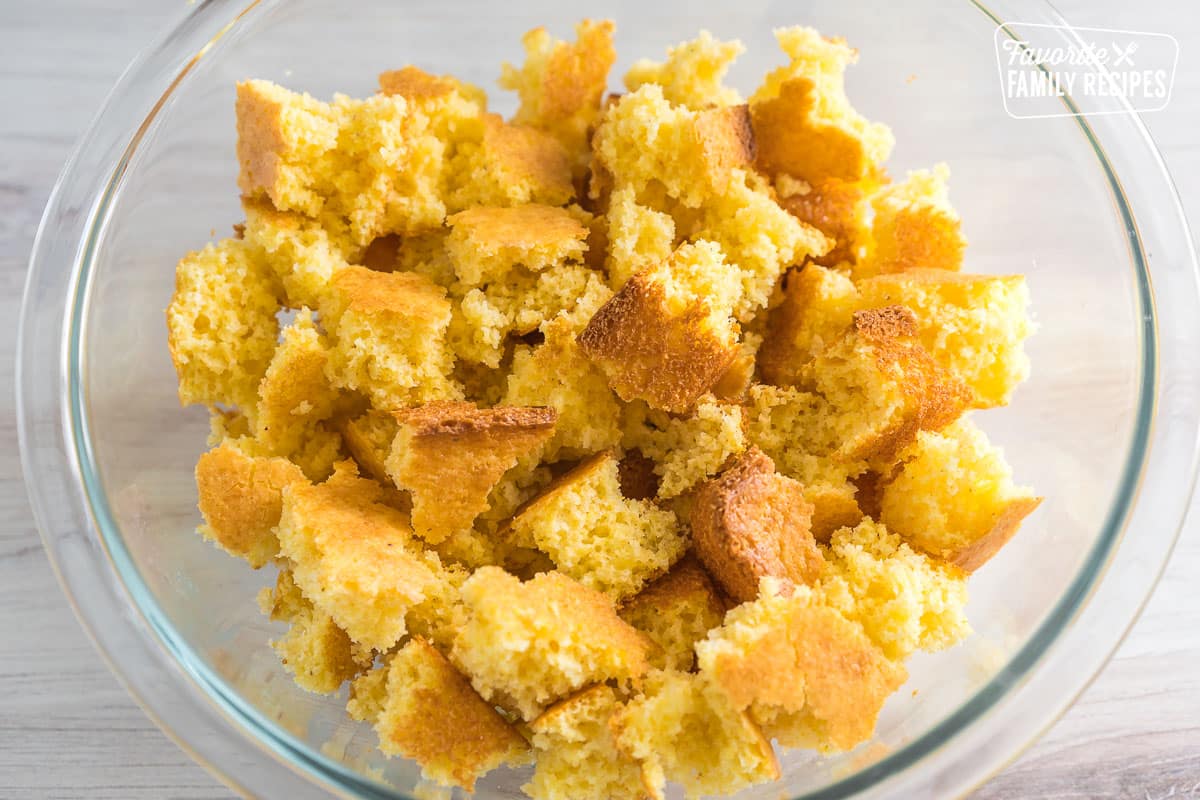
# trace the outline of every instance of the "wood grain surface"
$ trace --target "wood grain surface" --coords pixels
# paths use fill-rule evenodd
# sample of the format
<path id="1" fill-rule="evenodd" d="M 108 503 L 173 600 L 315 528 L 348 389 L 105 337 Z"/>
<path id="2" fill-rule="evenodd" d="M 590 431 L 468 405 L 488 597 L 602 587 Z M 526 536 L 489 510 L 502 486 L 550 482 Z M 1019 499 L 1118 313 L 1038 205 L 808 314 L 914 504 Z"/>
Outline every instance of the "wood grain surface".
<path id="1" fill-rule="evenodd" d="M 80 798 L 121 800 L 230 798 L 230 792 L 194 763 L 144 716 L 108 672 L 74 618 L 55 582 L 31 518 L 18 459 L 12 382 L 19 304 L 29 250 L 48 192 L 71 147 L 130 58 L 180 11 L 183 0 L 58 0 L 33 3 L 0 1 L 0 291 L 0 798 Z M 1166 573 L 1135 629 L 1107 668 L 1069 712 L 1036 745 L 973 795 L 980 800 L 1027 798 L 1134 798 L 1141 800 L 1200 797 L 1200 518 L 1194 512 Z M 1190 3 L 1157 1 L 1136 3 L 1070 1 L 1058 5 L 1066 17 L 1078 25 L 1172 32 L 1180 41 L 1179 74 L 1170 107 L 1146 118 L 1196 224 L 1200 200 L 1200 15 Z"/>

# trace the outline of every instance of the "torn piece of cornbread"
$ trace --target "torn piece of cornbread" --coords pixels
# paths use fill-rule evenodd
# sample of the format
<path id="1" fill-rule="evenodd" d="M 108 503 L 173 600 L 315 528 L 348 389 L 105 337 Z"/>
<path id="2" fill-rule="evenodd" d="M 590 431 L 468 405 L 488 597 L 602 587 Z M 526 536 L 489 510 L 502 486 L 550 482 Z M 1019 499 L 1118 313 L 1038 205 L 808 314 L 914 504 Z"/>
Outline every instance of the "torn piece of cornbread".
<path id="1" fill-rule="evenodd" d="M 386 678 L 386 695 L 374 724 L 383 753 L 414 759 L 420 764 L 425 777 L 447 786 L 460 786 L 471 792 L 477 778 L 504 763 L 520 762 L 526 758 L 528 745 L 520 733 L 472 689 L 467 679 L 436 649 L 422 638 L 414 636 L 390 659 Z"/>
<path id="2" fill-rule="evenodd" d="M 796 584 L 813 584 L 824 571 L 824 559 L 810 531 L 813 507 L 805 498 L 801 483 L 775 472 L 772 460 L 756 448 L 751 448 L 715 478 L 699 487 L 690 520 L 696 554 L 728 595 L 741 602 L 753 600 L 758 594 L 760 580 L 765 577 L 781 578 Z"/>
<path id="3" fill-rule="evenodd" d="M 599 114 L 610 70 L 617 57 L 612 40 L 614 28 L 612 21 L 583 20 L 575 28 L 577 39 L 573 44 L 555 39 L 542 27 L 530 30 L 522 38 L 527 60 L 519 69 L 507 63 L 503 65 L 499 82 L 501 87 L 518 93 L 520 105 L 512 121 L 547 131 L 560 141 L 570 156 L 578 175 L 586 168 L 588 156 L 588 135 Z"/>
<path id="4" fill-rule="evenodd" d="M 176 266 L 174 292 L 166 312 L 169 351 L 179 380 L 179 397 L 182 405 L 195 403 L 232 405 L 244 409 L 254 406 L 259 384 L 271 360 L 278 334 L 278 287 L 275 277 L 253 248 L 241 239 L 227 239 L 186 255 Z"/>
<path id="5" fill-rule="evenodd" d="M 746 447 L 742 417 L 742 408 L 736 404 L 720 402 L 709 394 L 699 399 L 691 417 L 674 417 L 651 410 L 642 403 L 632 403 L 626 407 L 624 445 L 638 450 L 653 461 L 655 474 L 659 476 L 658 496 L 667 499 L 683 494 L 698 483 L 717 473 L 730 457 L 738 454 Z"/>
<path id="6" fill-rule="evenodd" d="M 608 246 L 606 266 L 610 286 L 618 291 L 630 277 L 644 269 L 667 259 L 675 248 L 675 224 L 671 215 L 637 203 L 637 192 L 631 187 L 623 187 L 612 192 L 605 217 L 607 242 Z"/>
<path id="7" fill-rule="evenodd" d="M 524 583 L 498 568 L 485 566 L 474 573 L 461 589 L 468 616 L 453 643 L 452 658 L 467 674 L 476 690 L 486 699 L 520 715 L 525 720 L 533 720 L 549 704 L 589 684 L 613 680 L 626 685 L 640 678 L 647 669 L 647 655 L 653 644 L 618 617 L 607 597 L 557 572 L 542 573 Z"/>
<path id="8" fill-rule="evenodd" d="M 617 750 L 609 722 L 621 705 L 615 691 L 607 685 L 595 685 L 556 703 L 530 724 L 536 761 L 533 777 L 522 789 L 535 800 L 643 800 L 646 796 L 639 765 Z"/>
<path id="9" fill-rule="evenodd" d="M 701 674 L 674 672 L 655 672 L 646 677 L 644 693 L 634 698 L 615 714 L 612 724 L 618 750 L 642 764 L 643 778 L 648 793 L 657 800 L 662 800 L 666 781 L 680 783 L 689 799 L 704 795 L 733 794 L 744 787 L 779 778 L 779 766 L 770 744 L 756 723 L 732 705 L 720 687 Z"/>
<path id="10" fill-rule="evenodd" d="M 549 406 L 560 412 L 555 434 L 546 444 L 543 457 L 547 461 L 583 457 L 616 445 L 621 438 L 620 407 L 603 371 L 589 360 L 576 341 L 577 327 L 565 316 L 560 315 L 543 326 L 544 343 L 532 347 L 521 345 L 516 348 L 503 401 L 507 405 Z"/>
<path id="11" fill-rule="evenodd" d="M 464 286 L 471 287 L 504 279 L 510 270 L 519 265 L 532 272 L 540 272 L 568 261 L 580 261 L 586 246 L 587 229 L 576 216 L 566 209 L 533 204 L 510 207 L 474 207 L 449 217 L 447 221 L 452 230 L 446 241 L 446 248 L 459 279 Z"/>
<path id="12" fill-rule="evenodd" d="M 741 289 L 737 268 L 726 263 L 718 246 L 704 241 L 683 245 L 667 260 L 632 277 L 615 296 L 594 315 L 578 338 L 580 349 L 603 369 L 615 391 L 625 400 L 643 399 L 653 407 L 679 413 L 689 412 L 698 397 L 717 381 L 736 355 L 738 327 L 729 316 Z"/>
<path id="13" fill-rule="evenodd" d="M 697 110 L 718 106 L 732 106 L 744 103 L 736 89 L 724 86 L 723 81 L 732 63 L 745 49 L 742 43 L 736 40 L 726 42 L 715 39 L 709 31 L 701 30 L 697 38 L 668 48 L 666 61 L 661 63 L 648 59 L 638 60 L 625 75 L 624 84 L 631 93 L 649 82 L 661 86 L 665 98 L 671 103 Z"/>
<path id="14" fill-rule="evenodd" d="M 913 550 L 897 535 L 879 523 L 865 518 L 858 526 L 835 532 L 826 551 L 827 568 L 819 584 L 820 591 L 828 603 L 849 619 L 862 625 L 867 635 L 892 660 L 902 661 L 917 649 L 936 651 L 951 646 L 970 634 L 971 630 L 964 613 L 967 598 L 966 575 L 961 569 Z"/>
<path id="15" fill-rule="evenodd" d="M 252 413 L 255 440 L 272 454 L 290 458 L 302 468 L 310 480 L 322 480 L 331 473 L 334 461 L 341 458 L 341 436 L 326 422 L 333 414 L 338 398 L 325 373 L 328 356 L 328 344 L 315 326 L 311 311 L 304 308 L 282 332 L 281 340 L 259 387 L 259 400 Z"/>
<path id="16" fill-rule="evenodd" d="M 845 94 L 844 75 L 846 67 L 857 60 L 857 53 L 840 38 L 824 38 L 814 29 L 797 26 L 775 30 L 776 36 L 791 63 L 768 73 L 763 85 L 749 99 L 758 147 L 758 165 L 770 174 L 782 172 L 811 183 L 829 177 L 858 180 L 875 171 L 889 156 L 895 139 L 887 125 L 867 122 L 850 104 Z"/>
<path id="17" fill-rule="evenodd" d="M 488 497 L 501 478 L 519 459 L 533 452 L 552 435 L 558 414 L 553 408 L 499 406 L 482 410 L 467 402 L 441 402 L 394 412 L 399 426 L 386 463 L 388 474 L 398 488 L 408 490 L 412 496 L 412 525 L 416 534 L 431 544 L 440 543 L 456 530 L 469 528 L 479 514 L 489 508 Z"/>
<path id="18" fill-rule="evenodd" d="M 271 644 L 281 661 L 301 688 L 318 694 L 333 694 L 343 683 L 370 668 L 375 655 L 369 649 L 356 646 L 328 614 L 316 608 L 300 591 L 289 569 L 281 569 L 275 587 L 260 591 L 259 602 L 263 610 L 272 620 L 285 622 L 290 626 L 282 638 L 273 640 Z"/>
<path id="19" fill-rule="evenodd" d="M 788 268 L 801 263 L 806 257 L 824 254 L 832 244 L 817 229 L 802 222 L 779 205 L 769 184 L 757 173 L 735 170 L 726 190 L 703 206 L 688 235 L 694 239 L 709 239 L 720 244 L 728 262 L 740 268 L 743 294 L 734 307 L 734 314 L 739 321 L 747 323 L 768 304 L 780 278 Z"/>
<path id="20" fill-rule="evenodd" d="M 870 244 L 866 256 L 855 263 L 852 268 L 855 279 L 919 268 L 955 271 L 961 268 L 967 242 L 961 230 L 961 218 L 949 202 L 947 184 L 950 169 L 944 164 L 938 164 L 931 170 L 910 171 L 904 181 L 884 186 L 871 196 L 870 203 L 873 210 Z"/>
<path id="21" fill-rule="evenodd" d="M 598 272 L 580 264 L 566 264 L 535 274 L 521 266 L 511 270 L 503 280 L 469 290 L 455 303 L 448 333 L 449 345 L 459 359 L 458 368 L 467 363 L 490 366 L 491 386 L 503 387 L 504 372 L 499 369 L 512 335 L 525 337 L 561 313 L 589 316 L 613 295 Z"/>
<path id="22" fill-rule="evenodd" d="M 594 157 L 616 190 L 627 186 L 640 193 L 655 183 L 686 207 L 697 208 L 708 199 L 725 191 L 738 169 L 748 167 L 753 161 L 756 149 L 746 106 L 721 107 L 697 111 L 670 104 L 657 84 L 647 83 L 635 91 L 621 96 L 606 109 L 593 138 Z M 601 195 L 593 185 L 592 194 L 597 198 Z"/>
<path id="23" fill-rule="evenodd" d="M 1025 278 L 1020 275 L 992 276 L 919 269 L 890 275 L 882 275 L 859 282 L 859 290 L 863 304 L 868 307 L 899 303 L 910 309 L 917 319 L 919 339 L 933 358 L 971 387 L 973 406 L 985 408 L 1007 404 L 1016 386 L 1028 377 L 1030 365 L 1023 348 L 1023 341 L 1034 332 L 1034 325 L 1028 317 L 1029 293 Z"/>
<path id="24" fill-rule="evenodd" d="M 964 418 L 939 432 L 924 432 L 902 457 L 903 465 L 897 477 L 883 485 L 880 495 L 880 521 L 913 546 L 970 572 L 985 564 L 1017 531 L 1023 519 L 1035 510 L 1042 501 L 1030 488 L 1013 485 L 1011 470 L 1000 451 L 970 419 Z"/>
<path id="25" fill-rule="evenodd" d="M 347 449 L 362 472 L 375 480 L 385 484 L 391 480 L 387 473 L 386 462 L 398 429 L 398 424 L 391 413 L 371 409 L 356 417 L 342 421 L 339 430 Z"/>
<path id="26" fill-rule="evenodd" d="M 320 309 L 322 321 L 333 343 L 326 368 L 334 386 L 358 390 L 368 395 L 379 409 L 401 408 L 412 402 L 461 399 L 461 389 L 451 378 L 452 358 L 443 341 L 452 311 L 442 289 L 423 276 L 412 273 L 382 273 L 354 266 L 339 271 L 332 279 L 329 292 Z"/>
<path id="27" fill-rule="evenodd" d="M 388 668 L 391 656 L 384 656 L 381 664 L 360 674 L 350 682 L 347 705 L 347 713 L 354 720 L 373 724 L 381 712 L 387 696 L 387 686 Z"/>
<path id="28" fill-rule="evenodd" d="M 275 209 L 267 199 L 242 198 L 242 206 L 245 216 L 243 233 L 246 243 L 255 248 L 282 284 L 286 304 L 293 308 L 317 308 L 334 273 L 361 257 L 362 251 L 350 239 L 348 230 L 328 229 L 318 221 L 294 212 L 282 212 Z"/>
<path id="29" fill-rule="evenodd" d="M 961 380 L 937 364 L 917 339 L 918 330 L 916 318 L 905 306 L 889 306 L 855 313 L 853 327 L 818 355 L 806 368 L 812 389 L 824 398 L 831 410 L 825 419 L 833 437 L 840 443 L 835 453 L 843 460 L 865 460 L 885 465 L 893 463 L 898 453 L 913 442 L 920 430 L 939 430 L 962 415 L 971 400 L 970 390 Z"/>
<path id="30" fill-rule="evenodd" d="M 359 644 L 381 651 L 389 649 L 406 632 L 405 613 L 432 592 L 439 581 L 437 556 L 421 552 L 412 541 L 413 535 L 407 516 L 382 502 L 385 490 L 377 483 L 357 476 L 353 462 L 341 462 L 330 479 L 321 484 L 291 483 L 283 492 L 282 511 L 277 530 L 280 552 L 291 560 L 295 580 L 307 598 L 325 612 Z"/>
<path id="31" fill-rule="evenodd" d="M 850 749 L 871 736 L 884 701 L 908 678 L 904 666 L 891 662 L 864 634 L 862 629 L 822 602 L 820 594 L 805 587 L 788 588 L 768 579 L 759 598 L 730 610 L 723 624 L 695 646 L 701 672 L 719 686 L 736 708 L 745 709 L 762 725 L 764 733 L 788 746 L 814 748 L 826 752 Z"/>
<path id="32" fill-rule="evenodd" d="M 667 571 L 683 553 L 687 544 L 672 513 L 644 500 L 632 500 L 622 496 L 617 460 L 609 451 L 590 458 L 557 480 L 545 491 L 521 510 L 511 521 L 511 533 L 516 541 L 545 552 L 561 572 L 617 601 L 634 594 L 648 581 Z"/>
<path id="33" fill-rule="evenodd" d="M 712 629 L 720 625 L 725 613 L 724 604 L 707 572 L 693 556 L 688 555 L 675 564 L 668 573 L 652 582 L 636 595 L 625 600 L 619 608 L 621 618 L 645 634 L 659 647 L 659 651 L 651 654 L 652 667 L 690 671 L 695 662 L 694 645 Z"/>
<path id="34" fill-rule="evenodd" d="M 262 567 L 278 554 L 279 546 L 274 530 L 280 519 L 283 489 L 292 483 L 305 482 L 304 474 L 296 465 L 284 458 L 259 456 L 245 452 L 236 442 L 226 441 L 199 457 L 195 470 L 199 509 L 205 521 L 198 529 L 204 538 L 215 542 L 225 551 L 246 561 L 255 569 Z"/>
<path id="35" fill-rule="evenodd" d="M 506 123 L 496 114 L 485 114 L 479 142 L 461 142 L 449 165 L 447 205 L 451 212 L 475 207 L 516 206 L 532 202 L 560 207 L 570 201 L 576 192 L 572 178 L 572 157 L 554 136 L 535 127 Z"/>
<path id="36" fill-rule="evenodd" d="M 801 382 L 803 369 L 811 359 L 830 345 L 852 325 L 854 312 L 863 308 L 858 290 L 848 275 L 843 272 L 816 264 L 808 264 L 801 269 L 792 271 L 785 276 L 782 301 L 768 312 L 767 330 L 757 356 L 757 362 L 764 381 L 780 386 L 791 386 Z"/>
<path id="37" fill-rule="evenodd" d="M 852 264 L 864 257 L 871 240 L 871 227 L 869 219 L 870 199 L 880 184 L 880 177 L 870 176 L 858 181 L 849 181 L 834 177 L 818 179 L 811 183 L 793 178 L 785 173 L 775 175 L 775 185 L 781 206 L 801 221 L 816 228 L 835 244 L 825 255 L 812 257 L 813 262 L 830 267 L 848 263 Z"/>

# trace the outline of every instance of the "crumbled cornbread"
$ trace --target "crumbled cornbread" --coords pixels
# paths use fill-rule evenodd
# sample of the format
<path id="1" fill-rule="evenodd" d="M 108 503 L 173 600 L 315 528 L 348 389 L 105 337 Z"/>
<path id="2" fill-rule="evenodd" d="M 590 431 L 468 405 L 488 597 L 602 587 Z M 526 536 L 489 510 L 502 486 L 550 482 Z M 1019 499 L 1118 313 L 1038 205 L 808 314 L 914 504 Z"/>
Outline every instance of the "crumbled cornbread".
<path id="1" fill-rule="evenodd" d="M 681 783 L 688 798 L 717 794 L 731 794 L 747 786 L 779 778 L 779 766 L 769 741 L 746 713 L 735 708 L 719 686 L 702 674 L 666 671 L 653 673 L 646 678 L 644 692 L 618 711 L 612 722 L 618 749 L 641 764 L 645 787 L 654 798 L 662 800 L 664 786 L 667 780 Z"/>
<path id="2" fill-rule="evenodd" d="M 608 598 L 558 572 L 543 573 L 524 583 L 494 566 L 478 569 L 464 585 L 461 593 L 468 615 L 454 642 L 452 658 L 471 678 L 472 685 L 487 699 L 532 721 L 546 706 L 589 684 L 611 680 L 628 685 L 645 674 L 651 642 L 617 616 Z"/>
<path id="3" fill-rule="evenodd" d="M 780 775 L 772 745 L 839 752 L 868 740 L 913 651 L 947 648 L 967 635 L 966 581 L 1040 504 L 964 412 L 1006 405 L 1030 370 L 1022 343 L 1033 331 L 1024 277 L 963 274 L 966 242 L 942 164 L 891 184 L 884 165 L 894 138 L 850 106 L 843 78 L 857 51 L 803 26 L 775 31 L 789 63 L 769 73 L 748 101 L 725 80 L 744 45 L 704 33 L 667 50 L 666 61 L 637 60 L 624 77 L 627 93 L 607 93 L 615 57 L 613 22 L 583 20 L 572 43 L 530 30 L 521 67 L 504 66 L 500 84 L 519 96 L 512 119 L 490 112 L 482 88 L 410 65 L 379 74 L 377 94 L 324 101 L 255 79 L 236 87 L 238 180 L 244 217 L 234 236 L 182 258 L 166 322 L 182 402 L 208 405 L 210 446 L 195 467 L 203 535 L 256 568 L 275 561 L 280 578 L 259 596 L 264 613 L 289 627 L 272 645 L 300 687 L 330 694 L 349 681 L 348 715 L 375 727 L 383 752 L 417 760 L 425 776 L 416 793 L 450 797 L 499 765 L 538 762 L 525 791 L 539 800 L 663 799 L 672 780 L 690 797 L 734 792 Z"/>
<path id="4" fill-rule="evenodd" d="M 905 453 L 900 473 L 880 489 L 880 521 L 915 547 L 969 571 L 978 568 L 1000 549 L 1016 532 L 1022 520 L 1036 509 L 1041 501 L 1029 488 L 1015 486 L 1003 455 L 969 419 L 963 419 L 940 432 L 920 433 L 916 443 Z"/>
<path id="5" fill-rule="evenodd" d="M 436 649 L 420 637 L 414 637 L 390 659 L 386 679 L 386 695 L 374 723 L 383 753 L 411 758 L 421 764 L 424 777 L 448 786 L 460 786 L 472 792 L 476 778 L 505 762 L 520 762 L 528 750 L 526 740 L 496 710 L 473 690 L 466 678 Z"/>
<path id="6" fill-rule="evenodd" d="M 665 575 L 652 582 L 636 595 L 627 599 L 619 608 L 621 618 L 648 636 L 660 649 L 650 656 L 652 667 L 688 671 L 695 665 L 694 645 L 712 629 L 721 624 L 726 609 L 708 574 L 694 557 L 685 556 Z"/>
<path id="7" fill-rule="evenodd" d="M 470 403 L 432 403 L 395 413 L 399 428 L 386 463 L 387 472 L 397 487 L 408 490 L 412 497 L 412 524 L 416 534 L 431 544 L 438 544 L 455 531 L 470 527 L 478 515 L 489 508 L 488 497 L 501 478 L 522 457 L 531 453 L 553 434 L 557 413 L 554 409 L 539 407 L 499 407 L 481 410 Z"/>
<path id="8" fill-rule="evenodd" d="M 517 541 L 545 552 L 561 572 L 617 601 L 636 593 L 646 582 L 663 573 L 683 554 L 686 544 L 673 514 L 645 500 L 631 500 L 622 495 L 617 461 L 611 453 L 601 453 L 589 459 L 562 477 L 520 511 L 512 520 L 511 531 Z"/>
<path id="9" fill-rule="evenodd" d="M 530 724 L 536 757 L 536 768 L 532 780 L 522 788 L 535 800 L 578 800 L 582 798 L 605 798 L 609 800 L 641 800 L 646 796 L 639 765 L 617 750 L 609 723 L 621 704 L 613 689 L 606 685 L 596 685 L 558 702 Z"/>
<path id="10" fill-rule="evenodd" d="M 824 571 L 824 560 L 811 533 L 813 506 L 804 497 L 802 484 L 775 472 L 772 460 L 755 447 L 746 452 L 718 477 L 699 487 L 690 519 L 696 553 L 726 593 L 739 602 L 751 601 L 757 596 L 760 580 L 765 577 L 784 579 L 799 584 L 814 583 Z"/>

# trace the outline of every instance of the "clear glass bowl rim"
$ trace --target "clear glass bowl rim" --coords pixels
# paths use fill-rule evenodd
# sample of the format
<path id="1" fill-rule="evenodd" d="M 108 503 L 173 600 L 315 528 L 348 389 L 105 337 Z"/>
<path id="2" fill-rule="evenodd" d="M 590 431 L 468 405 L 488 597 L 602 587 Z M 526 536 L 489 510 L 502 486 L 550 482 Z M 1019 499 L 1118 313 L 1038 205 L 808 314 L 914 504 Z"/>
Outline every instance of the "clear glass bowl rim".
<path id="1" fill-rule="evenodd" d="M 35 241 L 22 309 L 16 378 L 18 428 L 27 487 L 44 543 L 66 595 L 109 666 L 153 719 L 198 761 L 240 793 L 261 796 L 260 786 L 306 798 L 315 783 L 343 797 L 394 798 L 406 796 L 368 779 L 310 747 L 248 705 L 193 652 L 154 603 L 126 549 L 94 466 L 84 388 L 83 336 L 92 259 L 115 190 L 136 147 L 172 91 L 213 44 L 259 2 L 241 8 L 242 0 L 208 0 L 189 11 L 179 24 L 136 59 L 118 83 L 56 183 Z M 1194 323 L 1200 316 L 1196 261 L 1183 212 L 1162 160 L 1140 120 L 1131 114 L 1123 122 L 1077 118 L 1105 171 L 1129 234 L 1143 320 L 1141 382 L 1136 425 L 1120 485 L 1102 532 L 1072 583 L 1036 632 L 985 686 L 948 717 L 896 753 L 803 798 L 863 796 L 917 786 L 968 789 L 995 772 L 1055 720 L 1107 661 L 1153 589 L 1181 528 L 1197 471 L 1198 370 L 1180 355 L 1200 342 Z M 1108 604 L 1115 619 L 1104 637 L 1091 637 L 1085 667 L 1008 740 L 1008 747 L 981 748 L 978 741 L 982 720 L 1010 715 L 1017 695 L 1044 675 L 1051 651 L 1079 629 L 1084 615 Z M 1148 485 L 1171 503 L 1153 528 L 1152 546 L 1139 542 L 1140 559 L 1117 558 Z M 1134 186 L 1102 144 L 1118 135 L 1139 147 L 1121 154 L 1141 167 Z M 1178 269 L 1156 268 L 1145 255 L 1175 250 L 1185 263 Z M 247 739 L 273 758 L 245 760 L 237 743 Z M 1168 222 L 1134 213 L 1149 206 L 1168 210 Z M 1062 22 L 1051 6 L 1035 2 L 1040 18 Z M 997 24 L 1015 18 L 972 3 Z M 1118 585 L 1137 600 L 1132 604 L 1104 588 Z M 1172 421 L 1174 446 L 1163 442 L 1165 419 Z M 939 767 L 915 776 L 915 767 L 936 759 Z M 965 769 L 962 764 L 972 752 L 982 757 Z M 1177 283 L 1187 291 L 1153 291 Z M 113 626 L 116 611 L 129 625 Z"/>

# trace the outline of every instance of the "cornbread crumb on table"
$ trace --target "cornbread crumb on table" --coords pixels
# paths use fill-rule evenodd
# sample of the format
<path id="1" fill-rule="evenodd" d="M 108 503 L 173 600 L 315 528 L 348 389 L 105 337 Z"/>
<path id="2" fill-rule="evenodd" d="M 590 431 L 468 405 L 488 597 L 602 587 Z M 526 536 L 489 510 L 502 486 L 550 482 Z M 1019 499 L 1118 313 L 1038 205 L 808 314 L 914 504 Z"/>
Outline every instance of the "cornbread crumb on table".
<path id="1" fill-rule="evenodd" d="M 668 573 L 652 582 L 637 594 L 624 601 L 619 608 L 621 618 L 645 634 L 660 648 L 651 655 L 651 665 L 657 668 L 690 671 L 695 663 L 694 645 L 712 629 L 721 624 L 725 611 L 725 605 L 710 577 L 697 560 L 689 555 L 677 562 Z"/>
<path id="2" fill-rule="evenodd" d="M 511 533 L 518 542 L 545 552 L 561 572 L 618 602 L 640 590 L 645 583 L 663 573 L 683 554 L 687 544 L 673 513 L 645 500 L 630 500 L 622 494 L 617 459 L 610 453 L 604 452 L 590 458 L 559 479 L 518 513 L 511 522 Z"/>
<path id="3" fill-rule="evenodd" d="M 581 798 L 605 798 L 609 800 L 641 800 L 646 797 L 639 765 L 617 750 L 609 722 L 622 704 L 612 687 L 600 684 L 588 688 L 558 702 L 529 724 L 536 757 L 536 767 L 531 781 L 521 788 L 536 800 L 577 800 Z"/>
<path id="4" fill-rule="evenodd" d="M 517 464 L 518 459 L 532 453 L 553 434 L 558 413 L 553 409 L 542 407 L 498 407 L 482 410 L 469 402 L 435 403 L 395 412 L 399 428 L 385 466 L 396 487 L 410 491 L 412 498 L 412 524 L 417 535 L 431 544 L 440 543 L 455 531 L 469 528 L 479 514 L 489 508 L 488 496 L 504 474 Z"/>
<path id="5" fill-rule="evenodd" d="M 536 718 L 548 705 L 591 683 L 612 680 L 629 687 L 646 672 L 651 642 L 619 618 L 607 597 L 557 572 L 542 573 L 523 583 L 496 567 L 480 567 L 462 587 L 462 598 L 468 615 L 454 642 L 451 658 L 471 679 L 472 686 L 486 699 L 517 714 L 527 721 Z"/>
<path id="6" fill-rule="evenodd" d="M 445 785 L 460 786 L 472 792 L 477 778 L 504 763 L 518 763 L 525 759 L 529 747 L 521 734 L 473 690 L 465 677 L 436 649 L 420 637 L 413 637 L 389 660 L 384 699 L 374 723 L 384 753 L 412 758 L 422 765 L 422 775 Z"/>

